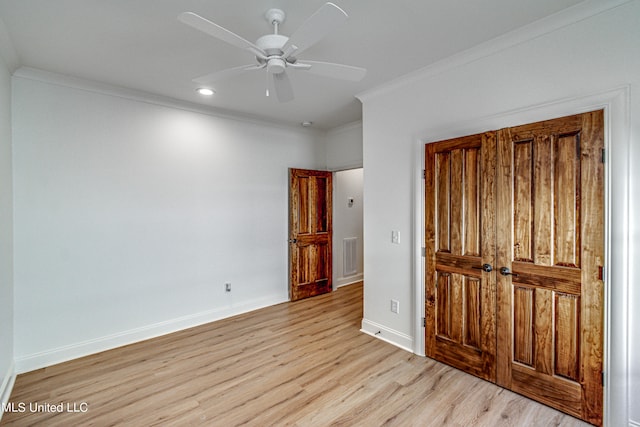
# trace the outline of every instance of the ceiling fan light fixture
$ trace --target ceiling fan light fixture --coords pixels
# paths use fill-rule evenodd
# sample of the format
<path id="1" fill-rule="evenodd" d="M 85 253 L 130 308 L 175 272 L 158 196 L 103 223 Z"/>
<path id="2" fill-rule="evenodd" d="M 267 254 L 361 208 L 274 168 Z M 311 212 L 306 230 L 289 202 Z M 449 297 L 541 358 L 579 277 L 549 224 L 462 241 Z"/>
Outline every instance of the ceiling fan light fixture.
<path id="1" fill-rule="evenodd" d="M 267 69 L 268 73 L 273 74 L 280 74 L 284 72 L 286 67 L 286 64 L 284 60 L 280 58 L 270 58 L 267 62 Z"/>
<path id="2" fill-rule="evenodd" d="M 204 96 L 210 96 L 214 95 L 215 91 L 213 89 L 204 87 L 203 87 L 196 89 L 196 92 L 201 95 Z"/>

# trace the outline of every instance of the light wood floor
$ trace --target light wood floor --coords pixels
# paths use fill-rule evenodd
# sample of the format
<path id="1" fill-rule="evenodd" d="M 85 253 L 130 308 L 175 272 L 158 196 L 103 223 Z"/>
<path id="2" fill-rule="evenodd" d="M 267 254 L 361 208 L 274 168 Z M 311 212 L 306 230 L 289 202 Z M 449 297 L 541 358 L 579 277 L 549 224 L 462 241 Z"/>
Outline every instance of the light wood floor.
<path id="1" fill-rule="evenodd" d="M 11 400 L 17 406 L 21 402 L 27 406 L 24 413 L 5 413 L 1 425 L 92 426 L 122 425 L 139 426 L 166 425 L 251 426 L 489 426 L 586 426 L 581 421 L 430 359 L 418 357 L 358 331 L 362 315 L 362 285 L 356 284 L 341 288 L 333 293 L 293 303 L 286 303 L 21 375 L 17 378 Z M 30 413 L 29 403 L 67 404 L 87 412 Z"/>

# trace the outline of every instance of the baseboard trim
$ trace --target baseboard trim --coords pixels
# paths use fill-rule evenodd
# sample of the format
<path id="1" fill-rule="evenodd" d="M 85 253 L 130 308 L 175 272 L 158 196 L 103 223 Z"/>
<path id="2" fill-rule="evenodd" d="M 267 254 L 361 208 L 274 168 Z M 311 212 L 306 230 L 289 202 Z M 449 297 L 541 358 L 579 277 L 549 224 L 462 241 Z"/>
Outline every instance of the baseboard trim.
<path id="1" fill-rule="evenodd" d="M 216 309 L 185 316 L 125 331 L 48 350 L 15 358 L 15 372 L 20 374 L 104 351 L 165 335 L 244 313 L 281 303 L 286 302 L 281 295 L 272 295 L 234 306 Z"/>
<path id="2" fill-rule="evenodd" d="M 364 277 L 364 273 L 362 273 L 351 276 L 338 278 L 334 281 L 336 289 L 345 286 L 353 284 L 359 282 L 363 281 Z"/>
<path id="3" fill-rule="evenodd" d="M 369 335 L 389 343 L 409 352 L 413 353 L 413 338 L 407 335 L 384 326 L 363 318 L 362 323 L 361 332 Z"/>
<path id="4" fill-rule="evenodd" d="M 9 365 L 9 369 L 3 378 L 2 384 L 0 386 L 0 400 L 2 408 L 6 407 L 9 402 L 10 397 L 15 383 L 16 375 L 14 364 L 13 362 Z M 0 421 L 4 413 L 4 411 L 0 411 Z"/>

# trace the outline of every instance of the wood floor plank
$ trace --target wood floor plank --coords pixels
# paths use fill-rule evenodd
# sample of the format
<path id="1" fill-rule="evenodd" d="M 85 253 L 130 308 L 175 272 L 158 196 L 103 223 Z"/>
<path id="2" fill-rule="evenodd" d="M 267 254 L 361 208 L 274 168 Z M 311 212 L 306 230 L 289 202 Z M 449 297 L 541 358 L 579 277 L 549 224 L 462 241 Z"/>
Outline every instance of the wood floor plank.
<path id="1" fill-rule="evenodd" d="M 414 355 L 360 332 L 362 313 L 362 284 L 354 284 L 318 297 L 274 306 L 20 375 L 16 381 L 10 402 L 27 404 L 27 411 L 5 413 L 0 424 L 4 426 L 189 426 L 379 426 L 553 426 L 575 427 L 588 425 L 579 420 L 430 359 Z M 84 402 L 89 406 L 86 412 L 30 412 L 29 403 L 78 405 Z"/>

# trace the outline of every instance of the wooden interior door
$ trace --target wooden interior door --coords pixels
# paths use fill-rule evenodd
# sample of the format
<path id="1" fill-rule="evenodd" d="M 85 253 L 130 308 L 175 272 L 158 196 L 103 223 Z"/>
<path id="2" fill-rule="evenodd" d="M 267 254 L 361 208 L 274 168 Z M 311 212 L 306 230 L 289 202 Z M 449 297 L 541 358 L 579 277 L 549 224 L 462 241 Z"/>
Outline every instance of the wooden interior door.
<path id="1" fill-rule="evenodd" d="M 325 171 L 290 169 L 289 210 L 289 241 L 290 297 L 292 301 L 325 293 L 332 291 L 332 173 Z"/>
<path id="2" fill-rule="evenodd" d="M 426 289 L 425 324 L 426 352 L 428 356 L 495 383 L 496 318 L 495 314 L 496 296 L 495 275 L 492 271 L 495 255 L 495 186 L 494 181 L 496 138 L 495 132 L 490 132 L 426 145 L 425 160 Z"/>
<path id="3" fill-rule="evenodd" d="M 497 269 L 498 297 L 498 384 L 595 424 L 602 423 L 603 290 L 602 269 L 604 262 L 604 222 L 603 111 L 599 111 L 505 129 L 498 132 L 497 179 L 498 211 Z"/>
<path id="4" fill-rule="evenodd" d="M 603 408 L 603 328 L 604 286 L 602 274 L 604 263 L 604 166 L 602 162 L 604 139 L 603 111 L 597 111 L 429 144 L 425 147 L 426 311 L 425 338 L 427 355 L 597 425 L 601 425 Z"/>

